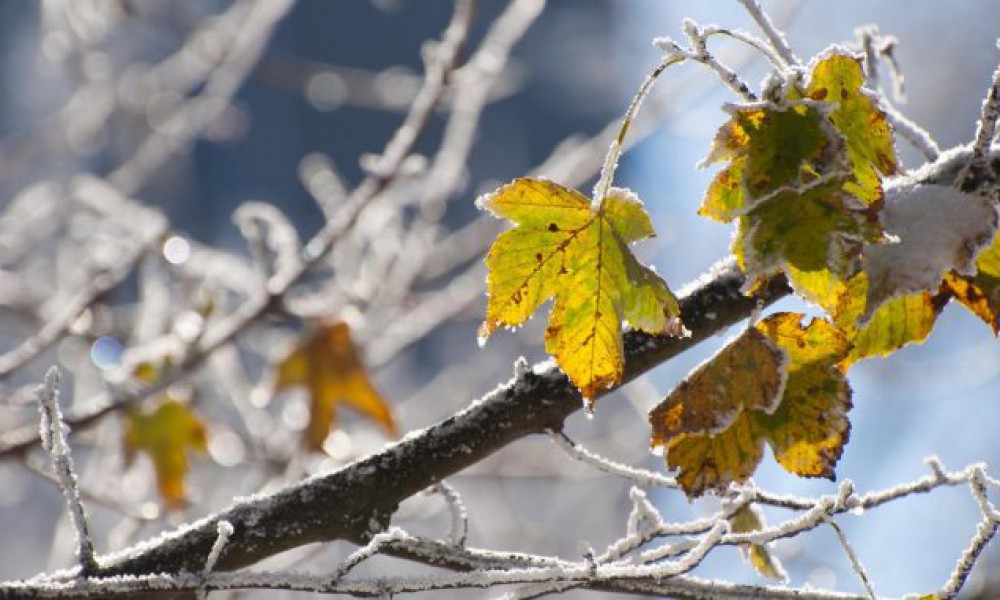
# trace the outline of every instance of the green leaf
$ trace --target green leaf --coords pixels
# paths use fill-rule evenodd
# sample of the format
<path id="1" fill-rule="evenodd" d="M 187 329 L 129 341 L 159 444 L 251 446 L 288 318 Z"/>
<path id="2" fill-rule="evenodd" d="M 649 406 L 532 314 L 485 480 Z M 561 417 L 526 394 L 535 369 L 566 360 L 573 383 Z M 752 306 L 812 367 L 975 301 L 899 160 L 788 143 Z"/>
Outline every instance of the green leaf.
<path id="1" fill-rule="evenodd" d="M 885 113 L 880 109 L 870 93 L 862 87 L 865 80 L 860 60 L 853 56 L 833 51 L 817 61 L 812 70 L 806 94 L 811 99 L 832 103 L 836 108 L 828 115 L 834 126 L 844 137 L 854 179 L 845 184 L 845 189 L 868 204 L 877 203 L 883 196 L 881 177 L 895 175 L 897 168 L 893 138 Z"/>
<path id="2" fill-rule="evenodd" d="M 730 164 L 717 174 L 708 191 L 698 214 L 728 223 L 752 208 L 757 202 L 783 187 L 800 185 L 815 178 L 816 170 L 824 161 L 823 152 L 829 141 L 829 133 L 818 110 L 808 105 L 794 104 L 783 107 L 763 103 L 745 106 L 727 106 L 732 118 L 716 133 L 711 151 L 703 164 L 710 164 L 725 160 Z"/>
<path id="3" fill-rule="evenodd" d="M 593 210 L 588 199 L 578 192 L 545 180 L 524 178 L 516 180 L 479 199 L 480 206 L 517 225 L 497 238 L 486 257 L 488 298 L 486 319 L 479 331 L 483 340 L 499 327 L 521 325 L 546 301 L 555 298 L 546 335 L 546 349 L 589 401 L 605 389 L 619 382 L 624 368 L 622 320 L 650 333 L 681 333 L 677 300 L 660 277 L 634 259 L 628 245 L 653 234 L 652 225 L 639 200 L 627 190 L 612 189 L 599 210 Z"/>
<path id="4" fill-rule="evenodd" d="M 860 269 L 861 252 L 864 241 L 881 240 L 881 229 L 873 212 L 841 189 L 842 181 L 835 180 L 798 192 L 794 191 L 782 192 L 757 206 L 740 220 L 733 244 L 733 251 L 751 283 L 762 277 L 780 271 L 788 273 L 793 268 L 800 271 L 828 270 L 846 277 Z"/>

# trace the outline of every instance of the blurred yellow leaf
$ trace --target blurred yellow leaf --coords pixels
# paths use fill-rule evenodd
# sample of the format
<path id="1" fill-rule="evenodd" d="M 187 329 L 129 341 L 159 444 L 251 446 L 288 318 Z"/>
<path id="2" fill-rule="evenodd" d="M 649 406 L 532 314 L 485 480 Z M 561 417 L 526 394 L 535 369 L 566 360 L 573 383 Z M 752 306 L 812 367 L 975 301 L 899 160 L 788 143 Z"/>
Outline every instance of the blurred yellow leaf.
<path id="1" fill-rule="evenodd" d="M 779 561 L 771 553 L 766 544 L 744 544 L 741 548 L 746 558 L 761 576 L 772 580 L 783 581 L 788 577 Z M 747 503 L 729 517 L 730 528 L 732 533 L 746 533 L 763 530 L 764 526 L 764 518 L 759 509 Z"/>
<path id="2" fill-rule="evenodd" d="M 634 258 L 628 245 L 655 233 L 640 200 L 626 190 L 612 189 L 599 210 L 593 209 L 589 200 L 576 191 L 542 179 L 521 178 L 478 200 L 481 207 L 517 225 L 497 238 L 486 257 L 488 301 L 486 318 L 479 331 L 483 340 L 499 327 L 522 325 L 544 301 L 555 298 L 546 335 L 546 349 L 587 400 L 591 401 L 599 392 L 619 382 L 624 368 L 622 322 L 651 333 L 680 332 L 678 302 L 661 278 Z"/>
<path id="3" fill-rule="evenodd" d="M 125 431 L 124 438 L 126 466 L 132 463 L 137 452 L 144 452 L 150 456 L 156 473 L 159 492 L 165 503 L 171 507 L 179 507 L 185 500 L 184 478 L 188 470 L 187 451 L 192 450 L 202 452 L 206 451 L 206 430 L 201 420 L 186 404 L 167 398 L 151 413 L 131 411 L 125 413 Z"/>
<path id="4" fill-rule="evenodd" d="M 304 436 L 304 444 L 310 450 L 319 451 L 336 421 L 336 409 L 341 404 L 356 410 L 380 424 L 389 436 L 397 436 L 397 430 L 390 406 L 372 384 L 351 338 L 348 325 L 341 321 L 327 322 L 308 336 L 278 363 L 275 392 L 299 386 L 307 387 L 310 398 L 310 417 Z"/>
<path id="5" fill-rule="evenodd" d="M 830 322 L 815 318 L 805 328 L 801 324 L 803 315 L 795 313 L 778 313 L 765 319 L 753 328 L 787 356 L 784 368 L 787 373 L 782 397 L 778 404 L 746 404 L 743 397 L 732 398 L 728 403 L 717 400 L 704 401 L 695 395 L 688 400 L 693 404 L 705 406 L 704 411 L 715 405 L 738 407 L 738 412 L 726 427 L 713 431 L 681 431 L 668 429 L 669 421 L 662 418 L 670 413 L 673 393 L 650 414 L 653 431 L 653 446 L 664 446 L 665 461 L 670 469 L 679 469 L 677 480 L 689 497 L 699 496 L 708 491 L 723 492 L 731 482 L 745 482 L 762 460 L 764 441 L 769 443 L 778 462 L 788 471 L 804 477 L 834 477 L 833 467 L 840 455 L 849 433 L 847 413 L 851 406 L 851 392 L 839 364 L 847 354 L 849 346 L 843 334 Z M 767 367 L 762 375 L 766 382 L 773 378 Z M 723 351 L 715 359 L 731 361 Z"/>

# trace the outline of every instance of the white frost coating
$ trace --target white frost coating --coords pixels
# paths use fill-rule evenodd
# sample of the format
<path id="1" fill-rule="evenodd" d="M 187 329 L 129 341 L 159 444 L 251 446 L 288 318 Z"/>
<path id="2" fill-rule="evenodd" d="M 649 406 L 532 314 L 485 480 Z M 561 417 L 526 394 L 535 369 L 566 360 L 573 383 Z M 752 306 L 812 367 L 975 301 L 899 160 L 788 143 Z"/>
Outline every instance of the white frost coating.
<path id="1" fill-rule="evenodd" d="M 576 443 L 563 433 L 549 430 L 551 439 L 571 457 L 575 459 L 590 465 L 603 472 L 622 477 L 642 485 L 663 487 L 676 489 L 678 486 L 674 478 L 668 477 L 651 471 L 631 467 L 611 460 L 590 451 Z"/>
<path id="2" fill-rule="evenodd" d="M 633 204 L 639 207 L 643 207 L 644 205 L 637 193 L 628 188 L 612 187 L 608 189 L 606 197 L 609 198 L 616 198 L 630 204 Z"/>
<path id="3" fill-rule="evenodd" d="M 996 137 L 997 121 L 1000 116 L 1000 67 L 998 67 L 993 74 L 990 88 L 983 102 L 980 118 L 973 147 L 973 161 L 978 161 L 985 157 Z"/>
<path id="4" fill-rule="evenodd" d="M 783 34 L 776 28 L 770 18 L 762 9 L 758 0 L 738 0 L 753 19 L 774 47 L 776 51 L 789 66 L 795 65 L 799 63 Z"/>
<path id="5" fill-rule="evenodd" d="M 929 132 L 918 124 L 910 119 L 884 98 L 880 96 L 880 107 L 884 112 L 893 130 L 920 152 L 927 161 L 936 161 L 941 155 L 940 147 Z"/>
<path id="6" fill-rule="evenodd" d="M 435 485 L 433 489 L 440 494 L 446 501 L 451 517 L 451 528 L 449 534 L 449 538 L 452 544 L 460 547 L 464 546 L 467 538 L 468 530 L 468 513 L 465 505 L 459 493 L 449 484 L 444 481 L 440 481 Z M 466 447 L 465 450 L 469 454 L 472 450 Z"/>
<path id="7" fill-rule="evenodd" d="M 247 202 L 238 207 L 231 218 L 251 246 L 251 250 L 256 254 L 255 258 L 266 272 L 270 280 L 283 283 L 301 264 L 301 244 L 296 230 L 289 220 L 276 206 L 261 202 Z M 269 282 L 268 286 L 275 286 Z"/>
<path id="8" fill-rule="evenodd" d="M 644 535 L 649 529 L 661 527 L 664 523 L 663 519 L 658 511 L 649 500 L 645 492 L 640 488 L 633 486 L 630 490 L 630 498 L 633 503 L 633 507 L 628 519 L 627 530 L 627 536 Z"/>
<path id="9" fill-rule="evenodd" d="M 207 578 L 212 572 L 221 554 L 229 539 L 234 532 L 234 527 L 229 521 L 221 520 L 217 524 L 217 537 L 206 559 L 202 575 L 203 578 Z M 197 594 L 198 600 L 204 600 L 207 596 L 207 592 L 202 585 Z"/>
<path id="10" fill-rule="evenodd" d="M 881 304 L 895 297 L 919 291 L 935 291 L 946 273 L 954 269 L 962 274 L 971 275 L 975 273 L 975 258 L 997 232 L 997 212 L 989 201 L 981 196 L 964 194 L 950 186 L 921 185 L 910 188 L 892 188 L 887 192 L 883 219 L 886 231 L 899 238 L 898 243 L 887 243 L 869 246 L 865 250 L 864 267 L 868 275 L 869 285 L 866 310 L 860 321 L 867 322 Z"/>
<path id="11" fill-rule="evenodd" d="M 80 496 L 76 474 L 66 437 L 67 428 L 58 402 L 60 377 L 59 370 L 52 366 L 46 373 L 43 384 L 36 393 L 40 414 L 40 437 L 43 448 L 49 452 L 60 488 L 65 496 L 77 542 L 77 555 L 82 573 L 86 574 L 94 571 L 98 568 L 82 502 Z"/>
<path id="12" fill-rule="evenodd" d="M 936 595 L 942 598 L 952 598 L 957 595 L 965 582 L 977 559 L 995 534 L 997 530 L 997 522 L 986 519 L 978 524 L 976 534 L 970 541 L 969 545 L 965 548 L 947 582 Z"/>
<path id="13" fill-rule="evenodd" d="M 596 211 L 600 208 L 603 202 L 605 194 L 608 193 L 621 153 L 620 141 L 616 139 L 612 141 L 606 153 L 604 162 L 601 169 L 600 176 L 594 187 L 591 202 L 591 210 Z"/>
<path id="14" fill-rule="evenodd" d="M 734 269 L 736 263 L 735 258 L 729 257 L 720 260 L 714 264 L 706 271 L 694 279 L 681 286 L 676 293 L 678 298 L 682 298 L 691 296 L 698 290 L 711 284 L 720 276 L 725 273 Z"/>
<path id="15" fill-rule="evenodd" d="M 513 365 L 513 375 L 514 379 L 519 380 L 523 378 L 525 374 L 529 371 L 529 364 L 526 358 L 523 355 L 518 357 L 515 361 Z"/>
<path id="16" fill-rule="evenodd" d="M 984 465 L 977 465 L 973 469 L 970 485 L 973 497 L 977 503 L 981 512 L 985 518 L 994 522 L 1000 522 L 1000 513 L 988 498 L 984 481 L 985 473 L 985 469 Z"/>
<path id="17" fill-rule="evenodd" d="M 489 208 L 493 201 L 493 199 L 497 197 L 502 186 L 490 192 L 484 193 L 477 197 L 474 203 L 478 210 L 492 212 Z"/>
<path id="18" fill-rule="evenodd" d="M 946 477 L 946 470 L 940 458 L 936 455 L 930 455 L 924 458 L 925 465 L 930 469 L 938 481 L 943 481 Z"/>
<path id="19" fill-rule="evenodd" d="M 635 565 L 618 562 L 605 565 L 599 565 L 596 573 L 599 578 L 618 578 L 671 577 L 685 573 L 698 566 L 708 553 L 720 543 L 729 529 L 729 523 L 724 520 L 719 520 L 678 560 Z"/>
<path id="20" fill-rule="evenodd" d="M 665 54 L 669 58 L 680 58 L 684 57 L 684 51 L 674 40 L 666 36 L 654 38 L 652 42 L 653 46 Z"/>
<path id="21" fill-rule="evenodd" d="M 375 534 L 367 544 L 349 555 L 337 569 L 332 578 L 333 581 L 338 581 L 346 575 L 355 567 L 362 562 L 370 558 L 380 552 L 383 547 L 390 542 L 406 540 L 412 538 L 406 532 L 397 527 L 391 527 L 383 532 Z"/>
<path id="22" fill-rule="evenodd" d="M 628 575 L 596 577 L 583 566 L 563 569 L 516 569 L 388 577 L 379 579 L 353 579 L 349 581 L 331 582 L 328 576 L 301 572 L 247 572 L 214 574 L 206 584 L 212 590 L 277 589 L 316 593 L 333 593 L 382 597 L 414 592 L 462 588 L 482 588 L 532 582 L 563 583 L 563 589 L 578 584 L 629 579 Z M 110 596 L 165 591 L 179 591 L 197 589 L 197 576 L 157 574 L 138 577 L 119 577 L 44 584 L 15 582 L 0 585 L 0 593 L 38 598 L 61 598 L 71 594 L 84 597 Z M 770 586 L 748 586 L 713 580 L 708 580 L 682 575 L 660 583 L 655 589 L 667 589 L 686 597 L 747 597 L 747 592 L 756 592 L 758 598 L 773 595 L 811 600 L 855 600 L 857 596 L 843 593 Z"/>

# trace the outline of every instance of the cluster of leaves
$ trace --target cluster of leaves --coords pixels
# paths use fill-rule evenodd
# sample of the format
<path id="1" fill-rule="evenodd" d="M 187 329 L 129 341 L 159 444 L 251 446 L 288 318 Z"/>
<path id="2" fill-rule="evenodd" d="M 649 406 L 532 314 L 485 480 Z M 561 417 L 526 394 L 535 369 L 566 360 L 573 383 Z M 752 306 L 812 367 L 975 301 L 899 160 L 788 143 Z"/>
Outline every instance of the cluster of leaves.
<path id="1" fill-rule="evenodd" d="M 667 467 L 677 470 L 680 485 L 690 497 L 726 490 L 731 483 L 747 481 L 762 459 L 767 444 L 783 468 L 802 477 L 832 477 L 850 430 L 851 389 L 845 376 L 850 367 L 865 358 L 887 355 L 908 344 L 925 340 L 942 309 L 953 298 L 1000 332 L 1000 252 L 996 210 L 989 199 L 961 193 L 955 188 L 925 185 L 886 191 L 883 179 L 898 173 L 892 130 L 874 95 L 867 90 L 860 60 L 836 48 L 816 58 L 806 74 L 790 76 L 768 90 L 766 101 L 726 106 L 730 118 L 719 130 L 704 164 L 725 163 L 708 188 L 699 214 L 737 227 L 731 250 L 748 278 L 744 291 L 750 294 L 771 277 L 784 274 L 799 296 L 825 310 L 826 316 L 806 321 L 803 313 L 776 313 L 751 326 L 698 368 L 649 413 L 653 447 L 663 447 Z M 617 189 L 591 203 L 581 194 L 544 180 L 518 179 L 480 200 L 480 205 L 516 225 L 497 239 L 487 257 L 489 301 L 481 335 L 523 323 L 545 300 L 554 299 L 545 346 L 587 400 L 621 380 L 623 323 L 658 334 L 679 334 L 676 300 L 661 279 L 634 259 L 628 245 L 654 233 L 635 197 Z"/>

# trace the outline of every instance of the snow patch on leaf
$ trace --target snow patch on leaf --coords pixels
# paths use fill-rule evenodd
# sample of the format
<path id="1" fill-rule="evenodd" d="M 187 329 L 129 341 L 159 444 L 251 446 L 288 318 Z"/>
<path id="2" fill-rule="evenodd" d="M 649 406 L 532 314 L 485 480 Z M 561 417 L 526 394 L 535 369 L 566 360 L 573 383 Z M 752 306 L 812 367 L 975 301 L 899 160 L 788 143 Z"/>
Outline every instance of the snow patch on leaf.
<path id="1" fill-rule="evenodd" d="M 975 274 L 975 261 L 978 254 L 995 236 L 997 229 L 997 211 L 986 198 L 961 193 L 952 187 L 937 185 L 923 185 L 910 188 L 890 189 L 882 216 L 887 233 L 898 238 L 898 242 L 873 245 L 866 249 L 864 261 L 869 283 L 866 308 L 861 318 L 862 323 L 869 321 L 880 305 L 893 298 L 915 292 L 936 290 L 949 270 L 968 275 Z"/>

